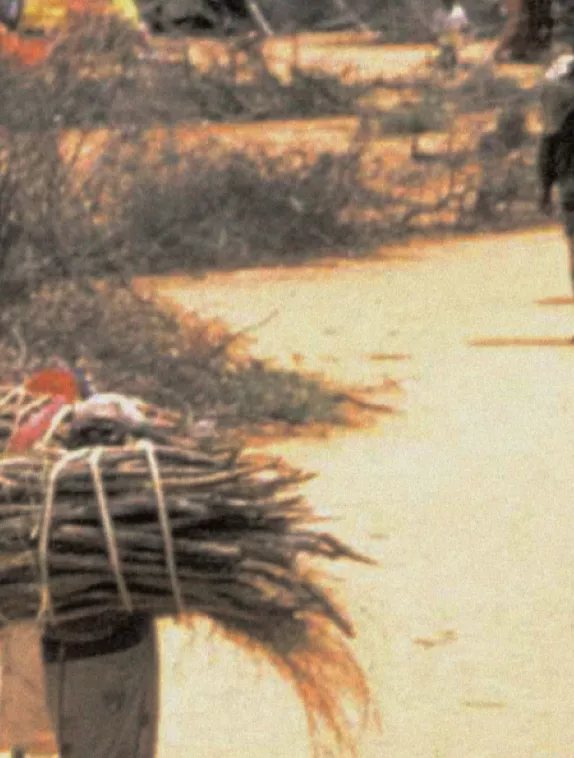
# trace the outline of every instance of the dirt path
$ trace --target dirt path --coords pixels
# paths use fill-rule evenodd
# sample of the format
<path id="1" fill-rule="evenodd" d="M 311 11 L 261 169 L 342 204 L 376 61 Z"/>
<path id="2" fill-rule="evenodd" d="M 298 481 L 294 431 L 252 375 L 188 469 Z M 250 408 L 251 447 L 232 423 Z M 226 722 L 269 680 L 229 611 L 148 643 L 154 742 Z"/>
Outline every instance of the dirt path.
<path id="1" fill-rule="evenodd" d="M 566 250 L 558 228 L 525 233 L 397 248 L 391 260 L 210 276 L 203 280 L 171 279 L 153 283 L 159 293 L 206 315 L 225 317 L 235 328 L 259 321 L 277 307 L 278 317 L 258 332 L 257 353 L 364 387 L 381 384 L 388 373 L 404 381 L 403 416 L 383 420 L 375 428 L 338 433 L 328 440 L 296 440 L 272 445 L 275 451 L 320 475 L 307 488 L 314 505 L 336 518 L 334 530 L 382 561 L 378 570 L 342 568 L 340 573 L 358 629 L 357 649 L 368 671 L 383 714 L 384 732 L 365 732 L 359 758 L 571 758 L 574 748 L 572 693 L 574 678 L 574 576 L 571 468 L 574 457 L 574 350 L 565 345 L 574 331 L 574 307 L 559 303 L 568 293 Z M 166 626 L 162 634 L 162 713 L 159 758 L 309 758 L 304 715 L 289 686 L 223 641 Z M 472 340 L 499 338 L 519 346 L 473 347 Z M 407 360 L 383 360 L 388 353 L 409 355 Z M 544 298 L 558 298 L 558 305 L 538 305 Z"/>
<path id="2" fill-rule="evenodd" d="M 574 454 L 574 350 L 563 347 L 471 347 L 468 341 L 481 337 L 568 338 L 574 333 L 574 307 L 537 305 L 537 299 L 568 295 L 566 251 L 558 230 L 551 230 L 411 247 L 392 262 L 349 263 L 338 267 L 246 273 L 210 277 L 201 282 L 166 281 L 159 288 L 167 296 L 204 314 L 222 316 L 238 327 L 256 321 L 278 306 L 279 317 L 259 332 L 257 350 L 289 365 L 294 353 L 309 369 L 320 369 L 337 379 L 368 385 L 381 381 L 388 371 L 406 380 L 405 415 L 370 430 L 347 432 L 322 441 L 293 441 L 273 446 L 277 452 L 321 474 L 307 489 L 315 504 L 337 519 L 336 530 L 383 561 L 380 569 L 342 571 L 358 626 L 358 646 L 382 705 L 385 732 L 365 734 L 360 758 L 543 758 L 571 758 L 574 747 L 572 692 L 574 685 L 574 572 L 571 468 Z M 190 748 L 195 757 L 302 758 L 307 755 L 303 719 L 288 688 L 265 674 L 259 682 L 251 664 L 217 643 L 196 643 L 169 629 L 164 636 L 166 711 L 162 729 L 161 757 L 182 758 Z M 407 353 L 411 359 L 390 363 L 380 360 L 382 353 Z"/>
<path id="3" fill-rule="evenodd" d="M 256 353 L 348 383 L 371 387 L 382 384 L 387 373 L 404 380 L 404 416 L 385 420 L 374 429 L 341 433 L 326 441 L 294 441 L 275 445 L 276 452 L 320 474 L 307 491 L 315 504 L 336 518 L 336 530 L 382 562 L 378 571 L 341 570 L 358 630 L 357 648 L 369 671 L 383 714 L 385 731 L 365 733 L 359 758 L 571 758 L 574 753 L 574 722 L 572 708 L 574 613 L 570 471 L 572 460 L 574 352 L 565 344 L 574 332 L 574 307 L 536 305 L 537 299 L 568 296 L 566 250 L 558 230 L 402 248 L 392 260 L 213 276 L 201 281 L 169 280 L 157 286 L 167 296 L 206 315 L 223 317 L 236 327 L 259 322 L 277 307 L 280 315 L 257 333 Z M 162 637 L 163 667 L 160 758 L 309 758 L 304 716 L 288 686 L 225 643 L 165 626 Z M 306 42 L 299 62 L 306 67 L 345 71 L 359 79 L 399 76 L 425 68 L 429 48 L 365 48 L 364 44 L 311 45 Z M 351 118 L 316 124 L 213 127 L 220 138 L 237 146 L 252 145 L 345 146 L 355 124 Z M 292 46 L 286 43 L 265 50 L 281 72 L 292 59 Z M 529 83 L 541 74 L 537 68 L 511 66 L 499 70 Z M 410 139 L 383 145 L 388 154 L 408 154 Z M 473 347 L 469 341 L 494 337 L 511 346 Z M 184 148 L 195 144 L 206 132 L 177 135 Z M 480 62 L 485 48 L 477 44 L 464 52 L 469 61 Z M 39 725 L 31 707 L 32 725 L 21 724 L 23 734 Z M 24 702 L 14 704 L 14 722 L 21 719 Z M 406 354 L 408 360 L 385 361 L 387 354 Z M 555 339 L 545 347 L 536 346 L 546 337 Z M 106 133 L 94 134 L 94 148 Z"/>

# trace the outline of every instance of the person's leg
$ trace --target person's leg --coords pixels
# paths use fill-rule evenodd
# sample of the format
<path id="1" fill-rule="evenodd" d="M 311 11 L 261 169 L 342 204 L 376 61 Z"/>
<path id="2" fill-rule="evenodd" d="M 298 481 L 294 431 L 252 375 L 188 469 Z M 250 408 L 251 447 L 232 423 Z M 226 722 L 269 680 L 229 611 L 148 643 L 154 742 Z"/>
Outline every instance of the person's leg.
<path id="1" fill-rule="evenodd" d="M 562 210 L 564 229 L 567 238 L 569 249 L 569 270 L 572 290 L 574 295 L 574 179 L 560 182 L 559 187 Z"/>
<path id="2" fill-rule="evenodd" d="M 571 285 L 572 291 L 574 295 L 574 232 L 567 234 L 567 238 L 569 249 L 569 269 Z M 574 221 L 572 225 L 574 227 Z"/>
<path id="3" fill-rule="evenodd" d="M 58 740 L 61 758 L 154 758 L 156 749 L 158 718 L 158 659 L 156 634 L 153 627 L 140 643 L 124 651 L 74 660 L 46 663 L 45 670 L 48 705 Z"/>

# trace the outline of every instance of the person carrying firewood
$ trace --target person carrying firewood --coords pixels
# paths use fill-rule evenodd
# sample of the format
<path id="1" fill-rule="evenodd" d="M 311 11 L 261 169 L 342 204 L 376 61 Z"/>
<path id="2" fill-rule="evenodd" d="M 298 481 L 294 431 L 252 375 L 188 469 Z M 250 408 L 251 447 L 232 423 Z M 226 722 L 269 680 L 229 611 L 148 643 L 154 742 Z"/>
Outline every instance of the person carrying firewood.
<path id="1" fill-rule="evenodd" d="M 155 758 L 158 721 L 158 651 L 154 619 L 145 614 L 119 614 L 113 618 L 95 617 L 92 621 L 45 628 L 41 642 L 48 710 L 56 737 L 60 758 Z M 89 424 L 91 412 L 101 419 L 103 406 L 110 408 L 110 403 L 99 402 L 93 388 L 81 371 L 59 367 L 35 373 L 24 385 L 26 390 L 53 397 L 51 402 L 14 431 L 7 448 L 13 452 L 24 453 L 42 439 L 55 416 L 64 404 L 79 403 L 78 420 L 85 425 Z M 116 413 L 122 413 L 120 401 L 115 404 Z M 132 411 L 126 403 L 126 415 Z"/>
<path id="2" fill-rule="evenodd" d="M 552 196 L 553 186 L 557 184 L 562 214 L 562 221 L 569 246 L 571 284 L 574 292 L 574 55 L 563 55 L 558 58 L 546 72 L 542 86 L 541 99 L 543 122 L 543 133 L 539 143 L 538 158 L 538 178 L 540 187 L 539 208 L 548 215 L 552 215 Z"/>

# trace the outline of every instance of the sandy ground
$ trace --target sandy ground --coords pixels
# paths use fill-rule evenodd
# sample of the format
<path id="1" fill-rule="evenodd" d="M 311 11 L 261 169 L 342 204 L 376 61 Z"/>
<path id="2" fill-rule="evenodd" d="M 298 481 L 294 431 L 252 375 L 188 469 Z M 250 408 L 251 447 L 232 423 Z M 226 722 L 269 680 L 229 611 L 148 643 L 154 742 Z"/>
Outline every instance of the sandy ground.
<path id="1" fill-rule="evenodd" d="M 261 271 L 211 277 L 200 283 L 167 282 L 159 288 L 169 297 L 208 316 L 221 315 L 237 328 L 259 320 L 277 306 L 279 317 L 258 332 L 257 351 L 290 366 L 292 360 L 337 379 L 367 386 L 381 382 L 389 372 L 405 381 L 404 414 L 373 429 L 337 434 L 328 440 L 284 442 L 273 447 L 290 460 L 319 473 L 307 493 L 320 510 L 336 517 L 335 530 L 382 561 L 378 570 L 350 569 L 341 573 L 358 628 L 357 649 L 367 667 L 383 714 L 384 731 L 364 734 L 360 758 L 388 755 L 394 758 L 560 758 L 574 755 L 574 724 L 571 694 L 574 680 L 574 579 L 571 463 L 574 456 L 573 350 L 562 345 L 574 334 L 574 310 L 571 305 L 541 305 L 539 299 L 568 296 L 566 250 L 557 228 L 528 233 L 411 246 L 393 260 L 283 271 Z M 205 649 L 174 637 L 169 640 L 164 684 L 168 703 L 163 726 L 161 755 L 179 758 L 192 748 L 194 756 L 306 756 L 302 718 L 288 691 L 266 676 L 257 684 L 248 664 L 218 652 L 204 675 Z M 486 337 L 531 338 L 533 346 L 473 347 L 470 341 Z M 390 363 L 381 359 L 383 353 L 409 354 L 410 359 Z"/>

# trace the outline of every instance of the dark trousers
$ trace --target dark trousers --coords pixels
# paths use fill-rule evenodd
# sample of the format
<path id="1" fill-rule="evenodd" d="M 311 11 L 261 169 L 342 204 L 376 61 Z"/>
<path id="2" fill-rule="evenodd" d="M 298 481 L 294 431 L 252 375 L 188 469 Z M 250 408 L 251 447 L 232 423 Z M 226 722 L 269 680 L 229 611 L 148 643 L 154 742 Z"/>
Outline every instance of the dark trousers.
<path id="1" fill-rule="evenodd" d="M 152 624 L 137 643 L 129 648 L 83 658 L 66 658 L 65 646 L 61 647 L 63 655 L 44 662 L 48 706 L 59 745 L 60 758 L 154 758 L 156 750 L 158 719 L 158 654 L 155 628 Z"/>

